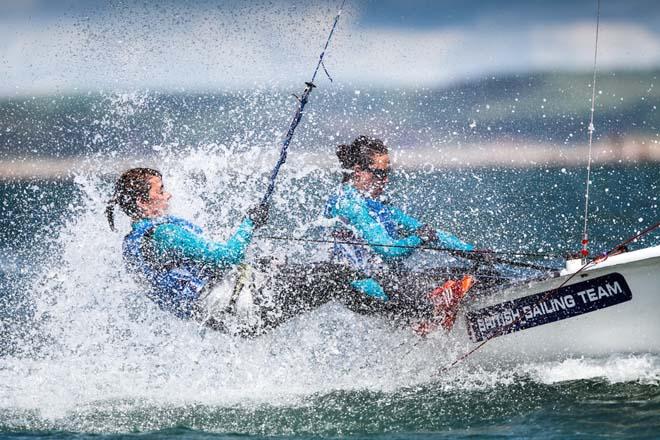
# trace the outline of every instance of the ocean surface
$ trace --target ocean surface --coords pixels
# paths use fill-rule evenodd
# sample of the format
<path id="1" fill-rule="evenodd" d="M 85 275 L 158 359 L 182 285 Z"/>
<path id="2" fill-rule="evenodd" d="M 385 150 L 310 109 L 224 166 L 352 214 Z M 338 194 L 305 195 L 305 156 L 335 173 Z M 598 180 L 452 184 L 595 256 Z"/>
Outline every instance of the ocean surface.
<path id="1" fill-rule="evenodd" d="M 344 438 L 397 439 L 446 438 L 660 438 L 660 355 L 649 353 L 615 353 L 603 358 L 577 357 L 538 361 L 520 359 L 504 366 L 465 364 L 440 372 L 460 352 L 445 335 L 420 340 L 412 332 L 394 328 L 376 318 L 356 315 L 334 303 L 294 320 L 270 334 L 250 341 L 210 332 L 201 337 L 196 327 L 159 311 L 124 273 L 121 262 L 121 234 L 109 231 L 102 211 L 111 191 L 110 179 L 83 174 L 70 181 L 0 182 L 0 282 L 0 438 L 25 439 L 47 438 L 170 439 Z M 502 257 L 559 266 L 562 256 L 580 250 L 586 169 L 539 166 L 525 169 L 491 168 L 395 170 L 389 187 L 391 201 L 419 217 L 482 247 L 509 253 Z M 213 146 L 194 149 L 175 160 L 165 151 L 154 153 L 168 190 L 173 193 L 172 212 L 194 220 L 218 239 L 225 239 L 262 192 L 269 166 L 257 148 L 248 148 L 246 160 L 237 168 L 231 149 Z M 249 258 L 265 255 L 299 260 L 324 258 L 328 248 L 323 245 L 264 237 L 319 237 L 325 225 L 321 215 L 324 200 L 336 187 L 340 173 L 299 161 L 293 153 L 278 184 L 271 224 L 260 232 Z M 659 219 L 660 165 L 642 163 L 594 168 L 589 221 L 592 253 L 607 250 Z M 631 245 L 631 249 L 660 244 L 660 234 L 654 233 Z M 128 230 L 128 220 L 118 213 L 119 231 Z M 516 256 L 516 251 L 548 256 L 535 258 Z M 429 253 L 418 258 L 430 261 L 440 257 Z"/>

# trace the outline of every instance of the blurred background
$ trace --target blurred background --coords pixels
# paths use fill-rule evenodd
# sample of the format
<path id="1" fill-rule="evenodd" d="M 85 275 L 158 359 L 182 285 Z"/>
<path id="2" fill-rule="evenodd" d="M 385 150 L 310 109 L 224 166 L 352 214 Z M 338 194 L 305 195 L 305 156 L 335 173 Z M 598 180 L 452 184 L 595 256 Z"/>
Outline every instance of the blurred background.
<path id="1" fill-rule="evenodd" d="M 71 158 L 95 153 L 149 156 L 166 144 L 197 145 L 208 142 L 277 145 L 296 104 L 290 95 L 301 92 L 312 71 L 339 3 L 335 1 L 198 1 L 194 2 L 58 1 L 0 1 L 0 160 L 0 177 L 62 176 L 77 165 Z M 333 154 L 334 145 L 368 131 L 387 139 L 395 149 L 424 152 L 424 162 L 439 165 L 544 162 L 584 162 L 584 151 L 574 149 L 586 144 L 591 92 L 596 13 L 595 1 L 503 1 L 348 1 L 325 63 L 335 83 L 321 76 L 295 147 Z M 658 160 L 658 75 L 660 68 L 660 9 L 656 2 L 641 0 L 622 2 L 604 0 L 601 5 L 596 114 L 597 161 Z"/>

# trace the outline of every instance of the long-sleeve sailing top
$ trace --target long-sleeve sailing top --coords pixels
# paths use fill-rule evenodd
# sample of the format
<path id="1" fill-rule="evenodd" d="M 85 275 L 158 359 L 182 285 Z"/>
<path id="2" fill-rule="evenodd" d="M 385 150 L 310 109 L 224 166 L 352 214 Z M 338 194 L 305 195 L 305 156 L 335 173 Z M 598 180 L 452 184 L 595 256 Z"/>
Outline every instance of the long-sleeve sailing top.
<path id="1" fill-rule="evenodd" d="M 425 225 L 420 221 L 404 213 L 401 209 L 364 196 L 351 185 L 344 184 L 338 194 L 330 198 L 326 206 L 325 216 L 339 220 L 333 234 L 337 238 L 332 253 L 332 259 L 345 262 L 368 276 L 384 265 L 410 255 L 415 251 L 416 247 L 422 244 L 422 239 L 415 233 Z M 464 242 L 450 233 L 438 229 L 436 244 L 452 249 L 469 251 L 474 249 L 473 245 Z M 369 278 L 365 280 L 357 280 L 353 283 L 354 287 L 372 296 L 386 298 L 386 295 L 375 280 Z"/>

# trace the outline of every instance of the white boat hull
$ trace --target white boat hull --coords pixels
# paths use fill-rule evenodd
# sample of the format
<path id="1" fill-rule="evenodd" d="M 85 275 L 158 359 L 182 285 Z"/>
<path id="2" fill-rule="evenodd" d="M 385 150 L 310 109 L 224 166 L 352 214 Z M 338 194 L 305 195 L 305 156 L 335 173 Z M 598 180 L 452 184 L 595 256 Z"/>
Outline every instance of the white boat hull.
<path id="1" fill-rule="evenodd" d="M 567 282 L 566 286 L 576 285 L 570 299 L 578 305 L 594 301 L 594 307 L 602 306 L 598 301 L 618 301 L 622 302 L 575 316 L 494 337 L 488 340 L 471 358 L 483 360 L 487 358 L 502 360 L 555 360 L 578 356 L 606 356 L 617 353 L 660 353 L 660 246 L 613 256 L 580 272 Z M 453 332 L 468 347 L 476 347 L 480 338 L 471 331 L 467 327 L 475 328 L 477 321 L 474 317 L 483 314 L 484 308 L 513 301 L 517 304 L 523 302 L 522 298 L 537 294 L 533 300 L 536 310 L 528 306 L 526 316 L 547 315 L 545 319 L 555 319 L 567 312 L 550 304 L 543 306 L 539 304 L 554 294 L 537 295 L 542 292 L 554 292 L 557 296 L 557 288 L 572 275 L 564 271 L 563 276 L 505 290 L 494 295 L 478 298 L 468 304 Z M 597 284 L 599 280 L 620 279 L 616 274 L 620 274 L 628 286 L 632 297 L 627 300 L 623 297 L 615 298 L 626 293 L 612 285 L 609 293 L 603 289 L 599 298 L 597 287 L 592 293 L 580 289 L 579 283 L 588 287 L 590 280 Z M 504 333 L 524 321 L 525 315 L 520 319 L 509 319 L 513 324 L 506 324 L 504 317 L 500 316 L 494 321 L 481 321 L 481 329 L 493 331 L 491 327 L 499 327 L 495 332 Z"/>

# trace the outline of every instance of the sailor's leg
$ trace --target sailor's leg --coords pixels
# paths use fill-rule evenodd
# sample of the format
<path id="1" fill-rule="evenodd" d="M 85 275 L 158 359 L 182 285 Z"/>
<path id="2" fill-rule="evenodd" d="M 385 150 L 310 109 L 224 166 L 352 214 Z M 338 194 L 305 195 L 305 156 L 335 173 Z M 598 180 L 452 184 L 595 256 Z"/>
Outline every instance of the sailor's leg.
<path id="1" fill-rule="evenodd" d="M 344 295 L 353 272 L 340 265 L 329 263 L 319 263 L 311 265 L 283 265 L 274 270 L 267 284 L 255 297 L 255 304 L 258 305 L 264 328 L 269 330 L 278 326 L 292 318 L 319 307 L 332 300 L 340 300 Z"/>
<path id="2" fill-rule="evenodd" d="M 372 305 L 369 310 L 373 313 L 385 315 L 398 325 L 405 327 L 413 324 L 415 328 L 421 323 L 425 323 L 424 328 L 432 329 L 441 327 L 447 330 L 451 329 L 456 318 L 459 306 L 464 296 L 474 283 L 474 279 L 466 276 L 462 279 L 446 280 L 438 287 L 438 281 L 433 277 L 426 277 L 423 273 L 393 274 L 383 273 L 380 277 L 380 283 L 389 298 L 381 304 Z"/>
<path id="3" fill-rule="evenodd" d="M 433 306 L 430 302 L 425 294 L 430 288 L 426 280 L 421 277 L 413 276 L 406 274 L 395 274 L 383 273 L 380 278 L 383 287 L 390 297 L 387 306 L 387 311 L 397 323 L 404 326 L 421 319 L 427 319 L 433 316 Z"/>

